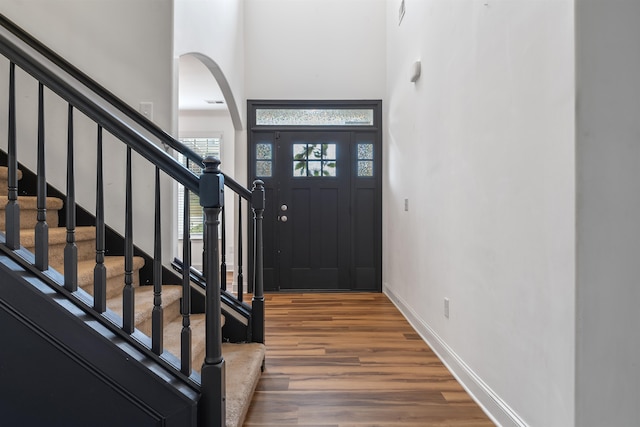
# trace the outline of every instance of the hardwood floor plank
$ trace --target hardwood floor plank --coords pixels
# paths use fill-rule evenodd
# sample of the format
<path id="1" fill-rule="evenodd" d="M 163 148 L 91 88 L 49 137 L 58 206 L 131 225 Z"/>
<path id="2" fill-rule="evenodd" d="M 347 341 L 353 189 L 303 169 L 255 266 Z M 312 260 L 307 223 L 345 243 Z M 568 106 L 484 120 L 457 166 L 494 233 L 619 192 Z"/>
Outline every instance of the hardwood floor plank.
<path id="1" fill-rule="evenodd" d="M 321 293 L 317 294 L 266 294 L 266 339 L 267 349 L 265 370 L 255 393 L 245 423 L 246 427 L 263 427 L 288 426 L 309 427 L 474 426 L 481 427 L 494 425 L 407 322 L 383 293 Z"/>

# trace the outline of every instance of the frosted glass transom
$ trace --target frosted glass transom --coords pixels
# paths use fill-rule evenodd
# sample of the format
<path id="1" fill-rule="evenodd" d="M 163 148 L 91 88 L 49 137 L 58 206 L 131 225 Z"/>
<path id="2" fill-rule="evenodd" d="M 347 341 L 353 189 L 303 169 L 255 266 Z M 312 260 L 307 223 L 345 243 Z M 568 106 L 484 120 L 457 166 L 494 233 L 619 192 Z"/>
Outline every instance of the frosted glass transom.
<path id="1" fill-rule="evenodd" d="M 256 109 L 256 125 L 271 126 L 373 126 L 374 122 L 373 109 L 300 109 L 296 108 L 266 109 Z"/>

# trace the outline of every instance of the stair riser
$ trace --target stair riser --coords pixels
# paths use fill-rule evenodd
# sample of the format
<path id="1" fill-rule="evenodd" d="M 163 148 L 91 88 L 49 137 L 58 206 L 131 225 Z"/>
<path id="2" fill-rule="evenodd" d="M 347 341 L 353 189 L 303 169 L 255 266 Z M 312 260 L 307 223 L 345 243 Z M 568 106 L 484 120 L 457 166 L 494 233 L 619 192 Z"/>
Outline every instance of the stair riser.
<path id="1" fill-rule="evenodd" d="M 204 361 L 205 355 L 206 350 L 204 345 L 200 345 L 197 350 L 192 355 L 192 365 L 193 369 L 200 373 L 202 366 Z M 192 342 L 196 341 L 203 343 L 205 342 L 204 334 L 202 334 L 202 337 L 196 337 L 192 338 Z"/>
<path id="2" fill-rule="evenodd" d="M 49 266 L 59 271 L 63 271 L 64 261 L 64 250 L 66 246 L 66 242 L 49 246 Z M 78 261 L 95 259 L 95 240 L 89 240 L 87 241 L 82 241 L 76 242 L 78 257 Z M 24 247 L 32 252 L 35 252 L 35 246 L 26 246 Z"/>
<path id="3" fill-rule="evenodd" d="M 165 325 L 166 325 L 173 321 L 182 321 L 177 319 L 181 318 L 180 309 L 180 300 L 176 300 L 165 306 L 163 304 L 163 321 Z M 149 336 L 151 336 L 152 328 L 152 319 L 148 318 L 136 325 L 136 329 L 137 328 L 144 333 Z M 150 311 L 154 308 L 152 306 L 148 308 Z"/>
<path id="4" fill-rule="evenodd" d="M 37 210 L 31 209 L 20 209 L 20 229 L 35 228 L 38 221 L 37 218 Z M 47 211 L 47 223 L 52 227 L 57 227 L 59 219 L 58 212 L 57 210 Z M 0 230 L 5 231 L 5 224 L 6 216 L 3 205 L 0 211 Z"/>
<path id="5" fill-rule="evenodd" d="M 4 166 L 0 171 L 0 194 L 4 195 L 8 194 L 8 170 Z M 22 171 L 18 169 L 17 172 L 17 178 L 19 181 L 22 177 Z M 18 182 L 18 189 L 20 188 L 20 184 Z"/>
<path id="6" fill-rule="evenodd" d="M 106 295 L 108 299 L 121 295 L 125 284 L 125 274 L 119 275 L 108 278 L 106 284 L 107 284 Z M 92 275 L 89 281 L 85 278 L 79 277 L 79 286 L 89 294 L 93 295 L 94 283 Z M 132 275 L 133 281 L 133 286 L 139 286 L 139 270 L 134 270 Z"/>

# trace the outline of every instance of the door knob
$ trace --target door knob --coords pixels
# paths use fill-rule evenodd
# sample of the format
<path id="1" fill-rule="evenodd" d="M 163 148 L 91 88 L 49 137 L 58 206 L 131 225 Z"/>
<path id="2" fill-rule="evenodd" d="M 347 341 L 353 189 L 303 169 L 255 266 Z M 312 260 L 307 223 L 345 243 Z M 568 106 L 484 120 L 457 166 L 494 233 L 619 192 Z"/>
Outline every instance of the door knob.
<path id="1" fill-rule="evenodd" d="M 288 206 L 286 204 L 282 204 L 280 209 L 282 210 L 280 211 L 284 211 L 283 212 L 288 210 Z"/>
<path id="2" fill-rule="evenodd" d="M 284 215 L 279 217 L 281 222 L 287 222 L 288 219 L 287 216 Z"/>

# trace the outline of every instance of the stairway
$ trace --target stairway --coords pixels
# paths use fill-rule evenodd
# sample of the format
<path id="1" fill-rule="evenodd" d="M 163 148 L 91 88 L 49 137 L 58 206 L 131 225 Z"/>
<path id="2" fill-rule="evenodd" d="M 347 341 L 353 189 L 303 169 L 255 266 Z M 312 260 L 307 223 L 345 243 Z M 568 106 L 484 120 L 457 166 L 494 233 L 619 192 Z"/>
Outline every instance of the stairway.
<path id="1" fill-rule="evenodd" d="M 265 353 L 263 344 L 255 343 L 244 343 L 238 344 L 224 343 L 222 352 L 225 360 L 226 382 L 226 427 L 241 427 L 244 420 L 254 391 L 260 376 Z M 180 304 L 182 292 L 181 286 L 173 285 L 162 285 L 162 298 L 164 329 L 164 349 L 179 358 L 180 352 L 180 332 L 182 328 L 182 316 L 180 312 Z M 95 262 L 96 234 L 95 227 L 77 227 L 75 231 L 76 245 L 78 249 L 78 286 L 88 293 L 93 295 L 93 282 Z M 47 200 L 47 222 L 49 226 L 49 266 L 63 274 L 64 264 L 64 252 L 67 231 L 65 227 L 58 227 L 58 212 L 63 206 L 63 201 L 49 196 Z M 133 278 L 135 289 L 135 324 L 137 329 L 150 336 L 152 327 L 151 316 L 153 305 L 154 291 L 153 286 L 140 286 L 139 271 L 144 265 L 144 258 L 134 256 L 133 269 Z M 122 315 L 122 292 L 124 285 L 124 256 L 106 256 L 105 263 L 107 274 L 107 308 L 120 316 Z M 36 196 L 20 196 L 18 201 L 20 206 L 21 245 L 33 253 L 35 246 L 35 235 L 34 228 L 37 222 Z M 205 314 L 191 314 L 190 321 L 192 332 L 192 368 L 199 372 L 205 356 Z M 7 194 L 7 167 L 0 167 L 0 194 Z M 0 203 L 0 231 L 5 232 L 5 203 Z"/>

